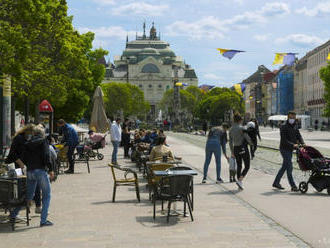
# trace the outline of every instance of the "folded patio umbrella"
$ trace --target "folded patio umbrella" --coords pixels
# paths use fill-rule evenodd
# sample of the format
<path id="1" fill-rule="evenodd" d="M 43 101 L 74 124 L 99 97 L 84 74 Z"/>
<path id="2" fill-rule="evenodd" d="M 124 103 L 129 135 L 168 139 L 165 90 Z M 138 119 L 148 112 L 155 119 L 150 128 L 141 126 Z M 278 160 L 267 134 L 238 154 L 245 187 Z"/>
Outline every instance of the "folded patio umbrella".
<path id="1" fill-rule="evenodd" d="M 93 107 L 90 124 L 90 129 L 95 131 L 98 132 L 105 133 L 108 129 L 109 131 L 109 125 L 107 117 L 105 112 L 103 98 L 104 95 L 100 86 L 98 86 L 95 91 L 94 93 L 93 100 Z"/>

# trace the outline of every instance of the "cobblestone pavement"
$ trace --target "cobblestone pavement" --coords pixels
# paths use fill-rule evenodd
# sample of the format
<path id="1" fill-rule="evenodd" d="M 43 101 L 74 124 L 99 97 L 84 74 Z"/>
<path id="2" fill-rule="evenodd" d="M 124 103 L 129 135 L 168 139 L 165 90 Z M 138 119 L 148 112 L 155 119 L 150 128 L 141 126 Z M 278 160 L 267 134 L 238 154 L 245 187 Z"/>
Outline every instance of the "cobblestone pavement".
<path id="1" fill-rule="evenodd" d="M 19 247 L 29 248 L 42 247 L 105 247 L 144 247 L 197 247 L 240 247 L 305 247 L 309 246 L 291 233 L 282 228 L 274 222 L 221 186 L 211 183 L 200 185 L 202 174 L 195 177 L 195 208 L 193 213 L 195 221 L 191 222 L 189 217 L 171 217 L 168 225 L 165 217 L 160 211 L 160 205 L 157 206 L 157 216 L 154 222 L 152 218 L 152 205 L 149 201 L 144 179 L 140 177 L 141 203 L 136 202 L 134 188 L 126 187 L 119 187 L 117 191 L 116 203 L 111 202 L 113 182 L 107 163 L 110 158 L 110 146 L 103 150 L 106 158 L 102 161 L 91 161 L 91 174 L 88 174 L 85 164 L 76 164 L 76 175 L 60 175 L 59 179 L 52 186 L 52 199 L 49 219 L 56 224 L 52 227 L 39 228 L 39 215 L 32 214 L 31 226 L 18 225 L 16 231 L 12 232 L 8 225 L 0 225 L 0 247 L 6 248 Z M 194 159 L 194 154 L 197 156 L 195 162 L 203 160 L 203 154 L 196 154 L 194 149 L 201 149 L 195 146 L 182 145 L 180 140 L 169 138 L 169 142 L 176 152 L 189 160 Z M 127 160 L 119 159 L 120 164 L 132 168 L 136 167 Z M 177 203 L 177 210 L 182 209 L 182 203 Z M 121 148 L 119 158 L 124 157 Z M 200 169 L 192 163 L 193 168 Z"/>

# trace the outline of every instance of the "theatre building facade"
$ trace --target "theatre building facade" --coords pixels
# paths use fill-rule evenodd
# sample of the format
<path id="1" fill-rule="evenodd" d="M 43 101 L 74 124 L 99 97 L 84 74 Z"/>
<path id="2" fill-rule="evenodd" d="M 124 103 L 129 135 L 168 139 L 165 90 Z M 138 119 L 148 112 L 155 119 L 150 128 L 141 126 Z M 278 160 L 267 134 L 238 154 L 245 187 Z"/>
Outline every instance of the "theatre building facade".
<path id="1" fill-rule="evenodd" d="M 106 69 L 106 75 L 103 83 L 120 82 L 133 84 L 140 88 L 144 93 L 145 99 L 151 104 L 151 114 L 155 116 L 157 109 L 157 105 L 161 100 L 165 91 L 174 87 L 174 79 L 177 70 L 178 81 L 184 84 L 198 86 L 198 79 L 194 70 L 189 65 L 185 63 L 182 57 L 176 55 L 171 49 L 169 43 L 161 40 L 153 24 L 150 30 L 150 35 L 147 37 L 145 30 L 145 23 L 143 26 L 143 36 L 136 36 L 135 41 L 128 41 L 128 36 L 126 40 L 126 47 L 122 54 L 114 57 L 114 64 L 109 63 Z"/>

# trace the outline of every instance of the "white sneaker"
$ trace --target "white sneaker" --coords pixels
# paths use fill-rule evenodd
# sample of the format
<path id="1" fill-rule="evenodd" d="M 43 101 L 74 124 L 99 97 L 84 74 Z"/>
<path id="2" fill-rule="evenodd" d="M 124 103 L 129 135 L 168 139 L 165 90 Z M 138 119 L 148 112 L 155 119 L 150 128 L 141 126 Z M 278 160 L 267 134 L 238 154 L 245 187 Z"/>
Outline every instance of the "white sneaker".
<path id="1" fill-rule="evenodd" d="M 206 183 L 206 179 L 203 179 L 202 182 L 204 185 Z"/>
<path id="2" fill-rule="evenodd" d="M 237 179 L 236 183 L 239 189 L 241 190 L 245 189 L 243 187 L 243 185 L 242 181 L 238 180 Z"/>

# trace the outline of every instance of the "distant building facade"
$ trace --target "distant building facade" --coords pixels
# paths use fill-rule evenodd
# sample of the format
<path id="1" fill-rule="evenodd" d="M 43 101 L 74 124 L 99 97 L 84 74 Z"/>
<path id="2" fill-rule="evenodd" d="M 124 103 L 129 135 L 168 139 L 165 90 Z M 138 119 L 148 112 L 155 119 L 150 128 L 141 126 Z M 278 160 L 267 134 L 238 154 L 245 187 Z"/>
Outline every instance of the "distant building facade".
<path id="1" fill-rule="evenodd" d="M 307 53 L 304 57 L 297 61 L 294 70 L 294 76 L 295 74 L 294 83 L 294 103 L 295 111 L 300 114 L 310 115 L 312 124 L 316 122 L 320 124 L 323 122 L 328 122 L 328 118 L 323 117 L 324 106 L 325 108 L 324 89 L 324 82 L 320 78 L 319 72 L 321 68 L 327 66 L 327 57 L 330 52 L 330 40 L 325 43 L 317 47 L 311 51 Z"/>
<path id="2" fill-rule="evenodd" d="M 277 114 L 283 115 L 287 115 L 290 110 L 291 112 L 294 108 L 294 77 L 293 70 L 292 66 L 283 66 L 279 71 L 276 76 L 277 80 Z"/>
<path id="3" fill-rule="evenodd" d="M 177 70 L 178 81 L 186 84 L 189 86 L 198 86 L 198 79 L 194 69 L 184 62 L 183 58 L 175 54 L 170 48 L 169 43 L 161 40 L 153 24 L 150 30 L 150 35 L 147 37 L 145 30 L 145 23 L 142 29 L 144 29 L 143 36 L 136 36 L 136 40 L 130 41 L 126 40 L 126 48 L 120 56 L 114 56 L 114 65 L 110 64 L 106 70 L 106 75 L 103 83 L 120 82 L 133 84 L 139 87 L 144 93 L 145 99 L 150 103 L 152 115 L 155 116 L 157 105 L 162 99 L 164 92 L 174 87 L 174 83 L 175 71 Z"/>
<path id="4" fill-rule="evenodd" d="M 270 90 L 265 85 L 266 83 L 264 79 L 265 74 L 270 72 L 264 65 L 258 66 L 258 70 L 246 79 L 241 82 L 245 85 L 244 97 L 245 107 L 245 119 L 255 118 L 261 123 L 267 120 L 267 114 L 266 110 L 269 104 L 265 101 L 272 101 L 268 98 L 265 98 L 266 92 Z M 264 104 L 263 102 L 264 99 Z"/>

